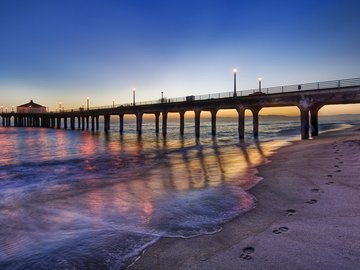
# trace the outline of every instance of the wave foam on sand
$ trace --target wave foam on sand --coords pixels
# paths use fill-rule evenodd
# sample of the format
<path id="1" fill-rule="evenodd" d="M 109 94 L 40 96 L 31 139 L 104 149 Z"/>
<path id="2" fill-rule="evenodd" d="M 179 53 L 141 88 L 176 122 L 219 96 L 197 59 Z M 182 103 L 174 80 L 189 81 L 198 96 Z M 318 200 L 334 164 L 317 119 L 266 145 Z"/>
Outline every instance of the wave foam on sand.
<path id="1" fill-rule="evenodd" d="M 360 190 L 359 172 L 360 166 L 360 130 L 358 126 L 346 130 L 325 134 L 314 140 L 302 141 L 281 149 L 270 158 L 272 162 L 259 167 L 259 175 L 265 179 L 249 191 L 257 198 L 257 207 L 223 226 L 223 230 L 216 234 L 187 239 L 163 238 L 148 249 L 145 254 L 129 269 L 275 269 L 358 269 L 360 262 Z"/>

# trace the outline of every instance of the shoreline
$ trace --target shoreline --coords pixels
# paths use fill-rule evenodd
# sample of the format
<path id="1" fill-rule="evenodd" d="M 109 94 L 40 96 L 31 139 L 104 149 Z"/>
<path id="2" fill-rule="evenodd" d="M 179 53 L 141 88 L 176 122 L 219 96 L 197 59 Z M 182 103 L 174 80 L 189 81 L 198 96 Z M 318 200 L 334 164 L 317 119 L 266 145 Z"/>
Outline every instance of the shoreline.
<path id="1" fill-rule="evenodd" d="M 292 144 L 281 148 L 268 158 L 271 162 L 257 167 L 258 175 L 264 179 L 248 191 L 257 199 L 256 207 L 224 225 L 222 230 L 216 234 L 204 235 L 188 239 L 172 238 L 161 238 L 158 242 L 147 248 L 145 252 L 129 269 L 238 269 L 243 267 L 247 269 L 357 269 L 360 264 L 360 217 L 360 183 L 357 169 L 360 165 L 360 131 L 358 125 L 345 130 L 323 133 L 316 139 L 292 142 Z"/>

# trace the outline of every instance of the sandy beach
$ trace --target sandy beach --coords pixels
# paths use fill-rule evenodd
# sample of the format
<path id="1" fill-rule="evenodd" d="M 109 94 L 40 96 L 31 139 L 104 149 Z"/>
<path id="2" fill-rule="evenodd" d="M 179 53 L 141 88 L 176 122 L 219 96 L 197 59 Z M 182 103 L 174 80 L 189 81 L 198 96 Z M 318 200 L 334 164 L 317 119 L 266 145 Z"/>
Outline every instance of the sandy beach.
<path id="1" fill-rule="evenodd" d="M 188 239 L 164 238 L 148 248 L 142 257 L 129 269 L 275 269 L 359 269 L 360 265 L 360 180 L 359 174 L 360 162 L 360 127 L 353 127 L 346 130 L 322 134 L 316 139 L 296 142 L 290 146 L 282 148 L 270 158 L 271 162 L 258 168 L 258 175 L 265 178 L 250 191 L 257 199 L 256 208 L 226 224 L 221 232 Z"/>

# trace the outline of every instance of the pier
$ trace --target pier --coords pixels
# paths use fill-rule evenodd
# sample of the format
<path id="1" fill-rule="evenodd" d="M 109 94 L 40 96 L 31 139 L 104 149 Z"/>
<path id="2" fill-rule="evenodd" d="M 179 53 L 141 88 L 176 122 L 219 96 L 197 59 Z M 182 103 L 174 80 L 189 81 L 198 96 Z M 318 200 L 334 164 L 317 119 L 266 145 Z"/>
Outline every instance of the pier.
<path id="1" fill-rule="evenodd" d="M 160 134 L 160 115 L 162 120 L 161 131 L 163 136 L 167 136 L 167 119 L 169 113 L 178 113 L 180 117 L 179 128 L 179 134 L 184 135 L 185 112 L 193 111 L 195 115 L 195 136 L 200 138 L 201 112 L 211 112 L 211 135 L 216 136 L 217 111 L 224 109 L 235 109 L 238 114 L 238 132 L 240 140 L 244 139 L 245 129 L 245 110 L 251 110 L 253 119 L 253 134 L 256 138 L 259 134 L 259 113 L 262 108 L 296 106 L 300 112 L 300 129 L 302 139 L 307 139 L 311 136 L 318 136 L 318 111 L 326 105 L 360 103 L 360 78 L 340 80 L 300 84 L 266 88 L 262 88 L 260 83 L 258 89 L 211 94 L 170 99 L 161 99 L 154 101 L 140 102 L 118 105 L 84 108 L 56 112 L 36 113 L 0 112 L 2 126 L 56 128 L 88 130 L 94 131 L 99 130 L 99 118 L 104 117 L 104 131 L 108 132 L 110 128 L 110 116 L 119 116 L 120 127 L 119 132 L 125 132 L 124 115 L 130 114 L 136 116 L 136 129 L 138 134 L 142 134 L 142 122 L 144 114 L 153 114 L 155 118 L 155 132 Z"/>

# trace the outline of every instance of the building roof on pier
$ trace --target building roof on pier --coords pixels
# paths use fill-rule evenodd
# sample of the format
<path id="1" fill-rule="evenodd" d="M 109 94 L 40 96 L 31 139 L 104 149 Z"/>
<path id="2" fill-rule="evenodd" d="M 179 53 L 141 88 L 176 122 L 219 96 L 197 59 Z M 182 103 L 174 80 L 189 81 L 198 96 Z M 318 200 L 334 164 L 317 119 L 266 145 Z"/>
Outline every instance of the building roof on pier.
<path id="1" fill-rule="evenodd" d="M 45 106 L 43 106 L 34 102 L 33 101 L 32 99 L 30 102 L 22 105 L 16 106 L 19 107 L 25 107 L 40 108 L 45 108 Z"/>

